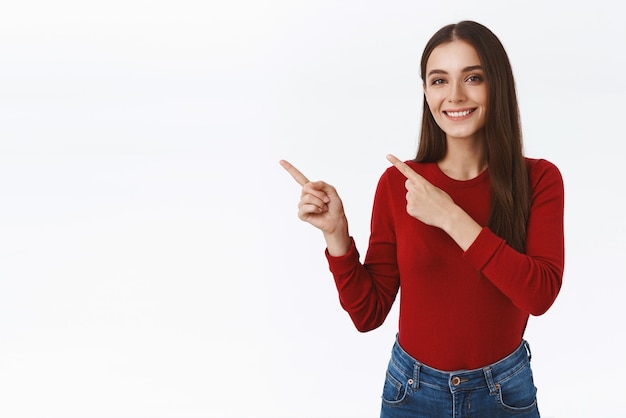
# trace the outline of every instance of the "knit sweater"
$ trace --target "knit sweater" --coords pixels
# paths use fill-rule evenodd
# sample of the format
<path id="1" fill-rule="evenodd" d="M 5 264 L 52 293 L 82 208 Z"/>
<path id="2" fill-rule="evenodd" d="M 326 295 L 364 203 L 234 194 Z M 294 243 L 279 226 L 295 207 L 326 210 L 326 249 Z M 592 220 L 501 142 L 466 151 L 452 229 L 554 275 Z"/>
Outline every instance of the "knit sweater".
<path id="1" fill-rule="evenodd" d="M 441 229 L 427 225 L 406 213 L 405 177 L 394 167 L 387 169 L 379 181 L 374 199 L 369 246 L 363 264 L 353 240 L 348 254 L 336 258 L 325 253 L 337 287 L 341 305 L 347 311 L 358 330 L 364 332 L 380 327 L 387 315 L 400 289 L 398 341 L 405 351 L 420 362 L 440 370 L 455 370 L 480 368 L 505 357 L 519 347 L 530 314 L 541 315 L 552 305 L 561 287 L 564 264 L 564 246 L 563 223 L 564 194 L 562 177 L 558 169 L 546 160 L 527 159 L 532 197 L 525 254 L 517 251 L 486 227 L 490 208 L 491 184 L 488 169 L 467 182 L 450 178 L 434 163 L 406 162 L 410 167 L 434 185 L 442 189 L 483 228 L 475 240 L 465 252 Z"/>

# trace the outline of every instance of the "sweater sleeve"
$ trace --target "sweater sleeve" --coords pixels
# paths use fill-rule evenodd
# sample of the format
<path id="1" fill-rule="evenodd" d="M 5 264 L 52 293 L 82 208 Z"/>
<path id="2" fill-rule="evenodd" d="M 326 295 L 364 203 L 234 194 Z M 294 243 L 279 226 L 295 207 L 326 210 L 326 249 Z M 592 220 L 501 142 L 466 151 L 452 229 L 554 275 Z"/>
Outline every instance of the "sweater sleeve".
<path id="1" fill-rule="evenodd" d="M 546 312 L 555 300 L 561 287 L 564 265 L 564 234 L 563 227 L 564 195 L 563 180 L 556 166 L 544 160 L 537 160 L 530 169 L 530 175 L 532 191 L 532 200 L 527 232 L 526 254 L 519 253 L 492 232 L 489 228 L 485 227 L 464 254 L 464 258 L 489 280 L 519 308 L 533 315 L 540 315 Z"/>
<path id="2" fill-rule="evenodd" d="M 361 332 L 366 332 L 374 329 L 382 325 L 392 306 L 399 288 L 399 277 L 397 264 L 396 245 L 392 215 L 388 197 L 389 191 L 387 176 L 383 175 L 377 187 L 372 214 L 371 231 L 369 245 L 364 264 L 359 261 L 359 255 L 353 239 L 348 253 L 340 257 L 332 257 L 326 250 L 326 256 L 338 290 L 341 305 L 348 313 L 357 329 Z"/>

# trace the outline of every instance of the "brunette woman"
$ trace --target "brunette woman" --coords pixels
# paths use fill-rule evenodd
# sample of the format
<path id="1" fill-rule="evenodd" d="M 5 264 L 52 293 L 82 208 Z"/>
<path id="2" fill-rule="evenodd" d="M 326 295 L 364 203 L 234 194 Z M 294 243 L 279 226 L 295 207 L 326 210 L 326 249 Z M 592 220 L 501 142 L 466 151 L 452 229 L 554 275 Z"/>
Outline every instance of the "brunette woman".
<path id="1" fill-rule="evenodd" d="M 539 417 L 536 394 L 530 364 L 530 347 L 523 337 L 529 315 L 542 315 L 553 303 L 561 287 L 564 262 L 563 210 L 564 200 L 563 181 L 557 168 L 547 160 L 524 158 L 517 100 L 511 66 L 502 44 L 488 28 L 475 22 L 465 21 L 443 27 L 428 41 L 420 62 L 424 93 L 424 108 L 419 147 L 415 160 L 403 162 L 390 155 L 388 159 L 393 165 L 380 177 L 374 201 L 369 245 L 363 264 L 350 235 L 341 200 L 333 187 L 323 182 L 311 182 L 286 160 L 280 163 L 302 187 L 298 217 L 322 230 L 327 244 L 326 255 L 339 292 L 341 304 L 362 333 L 382 325 L 401 287 L 399 327 L 383 387 L 381 417 Z"/>

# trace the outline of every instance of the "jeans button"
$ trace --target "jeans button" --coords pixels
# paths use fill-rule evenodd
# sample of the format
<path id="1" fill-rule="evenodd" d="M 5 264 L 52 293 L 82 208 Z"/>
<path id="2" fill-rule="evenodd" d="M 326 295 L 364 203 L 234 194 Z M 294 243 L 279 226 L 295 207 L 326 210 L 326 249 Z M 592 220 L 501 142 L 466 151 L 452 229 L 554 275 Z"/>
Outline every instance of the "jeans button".
<path id="1" fill-rule="evenodd" d="M 460 384 L 461 380 L 459 377 L 456 376 L 452 378 L 451 382 L 453 386 L 458 386 Z"/>

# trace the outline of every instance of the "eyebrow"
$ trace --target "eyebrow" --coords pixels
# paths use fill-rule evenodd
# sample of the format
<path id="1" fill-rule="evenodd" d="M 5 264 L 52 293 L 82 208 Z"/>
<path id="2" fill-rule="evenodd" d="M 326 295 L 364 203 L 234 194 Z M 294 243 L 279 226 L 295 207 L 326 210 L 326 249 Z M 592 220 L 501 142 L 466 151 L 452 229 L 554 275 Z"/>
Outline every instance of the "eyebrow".
<path id="1" fill-rule="evenodd" d="M 473 65 L 475 66 L 470 66 L 463 68 L 461 72 L 466 73 L 464 72 L 469 72 L 477 70 L 482 70 L 482 66 L 480 65 Z M 434 74 L 448 74 L 448 72 L 444 70 L 438 69 L 433 69 L 428 73 L 428 77 Z"/>

